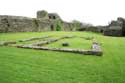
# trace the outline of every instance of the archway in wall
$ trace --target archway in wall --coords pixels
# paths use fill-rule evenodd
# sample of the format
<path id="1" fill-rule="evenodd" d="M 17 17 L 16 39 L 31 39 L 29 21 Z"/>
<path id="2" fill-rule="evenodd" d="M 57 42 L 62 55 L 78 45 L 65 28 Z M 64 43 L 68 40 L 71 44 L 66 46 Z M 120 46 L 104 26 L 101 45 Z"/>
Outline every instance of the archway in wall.
<path id="1" fill-rule="evenodd" d="M 122 30 L 122 36 L 125 36 L 125 27 L 123 27 Z"/>
<path id="2" fill-rule="evenodd" d="M 125 36 L 125 21 L 122 26 L 122 36 Z"/>
<path id="3" fill-rule="evenodd" d="M 54 17 L 53 15 L 53 19 L 56 19 L 55 15 Z"/>
<path id="4" fill-rule="evenodd" d="M 53 30 L 54 32 L 54 25 L 51 25 L 50 27 L 52 32 Z"/>

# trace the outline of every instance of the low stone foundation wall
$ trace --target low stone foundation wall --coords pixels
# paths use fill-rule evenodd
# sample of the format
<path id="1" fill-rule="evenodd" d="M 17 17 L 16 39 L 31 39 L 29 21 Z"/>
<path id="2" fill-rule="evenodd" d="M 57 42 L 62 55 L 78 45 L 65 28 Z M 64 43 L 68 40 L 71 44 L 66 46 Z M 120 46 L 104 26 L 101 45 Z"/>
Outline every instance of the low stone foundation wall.
<path id="1" fill-rule="evenodd" d="M 102 51 L 86 50 L 74 49 L 67 48 L 69 49 L 65 48 L 66 49 L 62 48 L 50 48 L 46 47 L 34 46 L 30 46 L 26 45 L 28 46 L 24 45 L 26 46 L 16 46 L 19 48 L 25 48 L 30 49 L 43 50 L 48 50 L 53 51 L 66 52 L 75 53 L 87 55 L 94 55 L 101 56 L 102 55 Z"/>
<path id="2" fill-rule="evenodd" d="M 52 36 L 45 36 L 41 37 L 34 37 L 27 39 L 19 40 L 19 42 L 23 42 L 36 40 L 43 39 L 51 37 Z"/>
<path id="3" fill-rule="evenodd" d="M 14 41 L 9 41 L 5 42 L 0 42 L 0 46 L 7 46 L 11 44 L 16 44 L 16 42 Z"/>
<path id="4" fill-rule="evenodd" d="M 31 45 L 35 46 L 40 46 L 52 43 L 60 40 L 68 38 L 72 38 L 76 36 L 65 36 L 63 37 L 62 37 L 54 39 L 50 39 L 46 41 L 44 41 L 37 43 Z"/>
<path id="5" fill-rule="evenodd" d="M 25 44 L 19 45 L 15 43 L 17 42 L 8 42 L 10 41 L 6 42 L 0 42 L 0 46 L 11 46 L 19 48 L 35 49 L 38 50 L 47 50 L 54 51 L 65 52 L 76 53 L 86 55 L 91 55 L 102 56 L 103 54 L 103 52 L 102 51 L 99 43 L 97 43 L 97 40 L 93 37 L 88 37 L 85 38 L 85 37 L 81 37 L 79 38 L 83 38 L 87 39 L 86 38 L 88 39 L 86 40 L 92 40 L 93 42 L 92 46 L 90 50 L 79 49 L 65 48 L 57 48 L 43 47 L 43 45 L 49 44 L 60 40 L 69 38 L 73 38 L 76 36 L 65 36 L 55 39 L 50 39 L 46 41 L 39 42 L 34 44 L 29 44 L 23 45 Z M 46 36 L 44 37 L 39 37 L 31 38 L 23 40 L 21 40 L 21 42 L 25 42 L 29 41 L 42 39 L 50 37 L 51 36 Z"/>

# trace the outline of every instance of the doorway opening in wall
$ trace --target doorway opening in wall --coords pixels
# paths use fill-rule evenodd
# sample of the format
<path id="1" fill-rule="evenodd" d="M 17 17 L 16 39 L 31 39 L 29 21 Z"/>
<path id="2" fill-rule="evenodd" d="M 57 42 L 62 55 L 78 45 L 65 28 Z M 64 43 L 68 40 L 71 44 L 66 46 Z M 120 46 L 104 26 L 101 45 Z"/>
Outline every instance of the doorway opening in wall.
<path id="1" fill-rule="evenodd" d="M 55 15 L 54 17 L 53 15 L 53 19 L 56 19 Z"/>
<path id="2" fill-rule="evenodd" d="M 54 32 L 54 25 L 51 25 L 50 27 L 52 32 L 53 30 Z"/>
<path id="3" fill-rule="evenodd" d="M 49 16 L 49 19 L 51 19 L 51 16 Z"/>
<path id="4" fill-rule="evenodd" d="M 101 29 L 101 33 L 103 33 L 103 29 Z"/>
<path id="5" fill-rule="evenodd" d="M 123 27 L 122 32 L 122 36 L 125 36 L 125 27 Z"/>

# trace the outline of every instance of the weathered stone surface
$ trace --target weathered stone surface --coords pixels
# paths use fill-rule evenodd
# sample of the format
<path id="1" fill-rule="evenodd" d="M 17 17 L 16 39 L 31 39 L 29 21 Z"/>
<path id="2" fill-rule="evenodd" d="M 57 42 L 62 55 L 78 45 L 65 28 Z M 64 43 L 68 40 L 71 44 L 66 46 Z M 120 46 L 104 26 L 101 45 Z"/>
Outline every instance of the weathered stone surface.
<path id="1" fill-rule="evenodd" d="M 55 31 L 56 22 L 52 20 L 48 19 L 41 19 L 37 18 L 39 19 L 33 18 L 31 18 L 19 16 L 13 16 L 1 15 L 0 18 L 0 32 L 33 32 L 37 31 L 35 32 L 42 31 L 51 31 L 52 29 L 51 30 L 51 25 L 55 26 L 54 27 L 53 31 L 54 29 Z"/>
<path id="2" fill-rule="evenodd" d="M 72 38 L 72 36 L 66 36 L 62 37 L 54 39 L 50 39 L 46 41 L 39 42 L 31 45 L 36 46 L 40 46 L 52 43 L 66 38 Z"/>
<path id="3" fill-rule="evenodd" d="M 40 11 L 37 11 L 37 18 L 41 18 L 48 19 L 48 12 L 44 10 Z"/>
<path id="4" fill-rule="evenodd" d="M 0 42 L 0 46 L 6 46 L 10 44 L 16 44 L 16 42 L 10 41 L 6 42 Z"/>
<path id="5" fill-rule="evenodd" d="M 100 45 L 102 44 L 99 44 L 95 38 L 93 36 L 93 42 L 91 50 L 93 55 L 99 55 L 99 56 L 103 55 L 103 53 Z"/>
<path id="6" fill-rule="evenodd" d="M 92 50 L 95 51 L 101 51 L 100 45 L 99 44 L 94 42 L 92 46 Z"/>
<path id="7" fill-rule="evenodd" d="M 103 34 L 109 36 L 125 36 L 125 19 L 120 17 L 119 18 L 118 17 L 116 21 L 111 21 L 111 22 L 104 30 Z"/>
<path id="8" fill-rule="evenodd" d="M 27 39 L 19 40 L 19 42 L 23 42 L 35 40 L 43 39 L 51 37 L 52 36 L 45 36 L 41 37 L 34 37 Z"/>
<path id="9" fill-rule="evenodd" d="M 105 30 L 103 34 L 107 36 L 122 36 L 122 30 L 114 30 L 108 29 L 106 30 Z"/>
<path id="10" fill-rule="evenodd" d="M 102 54 L 103 53 L 99 51 L 98 53 L 98 51 L 84 50 L 77 49 L 63 48 L 52 48 L 44 47 L 36 46 L 32 46 L 26 45 L 28 46 L 24 45 L 26 46 L 16 46 L 19 48 L 25 48 L 30 49 L 43 50 L 48 50 L 53 51 L 66 52 L 75 53 L 87 55 L 94 55 L 101 56 Z"/>
<path id="11" fill-rule="evenodd" d="M 60 16 L 56 13 L 49 13 L 48 15 L 49 19 L 54 20 L 58 20 L 56 19 L 61 20 Z"/>
<path id="12" fill-rule="evenodd" d="M 0 19 L 0 32 L 26 32 L 37 31 L 34 22 L 33 24 L 33 20 L 34 19 L 25 17 L 17 16 L 8 16 L 4 15 L 2 16 L 1 14 Z"/>
<path id="13" fill-rule="evenodd" d="M 70 38 L 74 38 L 76 36 L 72 35 L 67 35 L 69 36 L 64 36 L 59 38 L 46 40 L 47 41 L 42 41 L 31 45 L 35 46 L 40 46 L 52 43 L 63 39 Z M 50 37 L 48 36 L 44 36 L 46 37 L 41 37 L 31 38 L 22 40 L 18 40 L 21 42 L 30 41 L 43 38 L 43 39 L 47 37 Z"/>
<path id="14" fill-rule="evenodd" d="M 35 49 L 38 50 L 48 50 L 53 51 L 68 52 L 75 53 L 87 55 L 93 55 L 102 56 L 103 53 L 100 47 L 100 46 L 99 42 L 98 44 L 95 38 L 93 38 L 93 44 L 91 49 L 89 50 L 76 49 L 66 48 L 55 48 L 43 47 L 43 45 L 49 44 L 57 41 L 63 39 L 68 38 L 72 38 L 76 36 L 63 36 L 63 37 L 55 39 L 51 39 L 47 41 L 44 41 L 33 44 L 23 45 L 19 44 L 21 45 L 16 45 L 16 42 L 0 42 L 0 46 L 9 46 L 7 45 L 16 47 L 21 48 Z M 39 37 L 37 38 L 33 38 L 25 40 L 23 41 L 28 41 L 41 38 L 45 38 L 43 37 Z M 66 42 L 62 44 L 66 44 L 63 46 L 67 46 L 68 43 Z"/>
<path id="15" fill-rule="evenodd" d="M 87 28 L 84 30 L 89 31 L 96 32 L 100 32 L 101 28 L 100 27 L 92 26 Z"/>
<path id="16" fill-rule="evenodd" d="M 33 18 L 18 16 L 2 15 L 0 15 L 0 32 L 32 32 L 47 31 L 56 31 L 57 29 L 58 22 L 57 21 L 61 22 L 60 23 L 61 29 L 59 30 L 68 31 L 72 31 L 73 26 L 74 28 L 73 23 L 63 21 L 58 14 L 54 13 L 49 13 L 44 10 L 42 11 L 38 11 L 37 14 L 37 18 Z"/>

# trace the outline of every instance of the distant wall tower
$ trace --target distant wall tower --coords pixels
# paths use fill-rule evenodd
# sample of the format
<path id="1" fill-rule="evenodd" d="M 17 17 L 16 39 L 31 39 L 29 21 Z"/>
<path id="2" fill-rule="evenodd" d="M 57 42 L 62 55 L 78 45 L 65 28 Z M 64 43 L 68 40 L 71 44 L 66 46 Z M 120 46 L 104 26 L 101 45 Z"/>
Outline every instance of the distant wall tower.
<path id="1" fill-rule="evenodd" d="M 44 10 L 40 10 L 42 11 L 37 11 L 37 18 L 49 19 L 48 18 L 48 12 Z"/>

